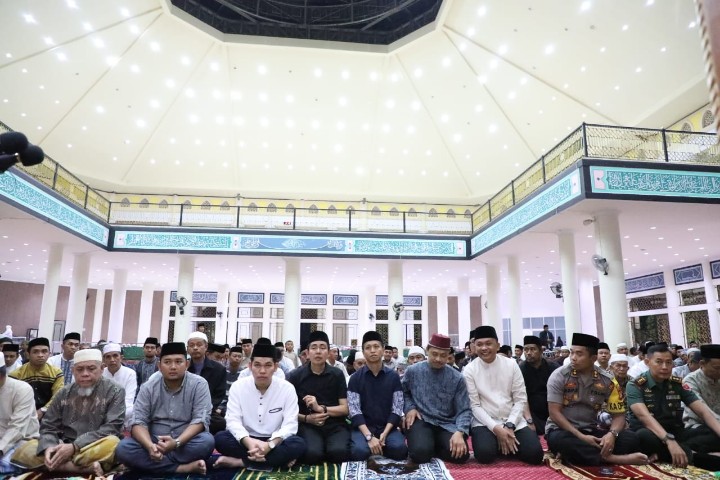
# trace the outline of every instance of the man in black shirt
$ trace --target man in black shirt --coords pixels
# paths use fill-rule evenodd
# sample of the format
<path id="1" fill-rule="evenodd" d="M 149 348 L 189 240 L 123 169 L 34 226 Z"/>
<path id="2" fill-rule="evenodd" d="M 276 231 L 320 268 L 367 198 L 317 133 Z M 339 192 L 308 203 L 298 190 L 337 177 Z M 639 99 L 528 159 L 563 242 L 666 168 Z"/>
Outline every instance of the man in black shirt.
<path id="1" fill-rule="evenodd" d="M 226 423 L 224 417 L 227 404 L 226 389 L 227 391 L 227 373 L 225 367 L 221 364 L 206 357 L 206 353 L 208 348 L 208 343 L 206 334 L 198 331 L 190 334 L 187 343 L 187 350 L 192 359 L 186 371 L 202 376 L 207 381 L 210 392 L 213 409 L 211 413 L 209 430 L 212 435 L 225 429 Z"/>
<path id="2" fill-rule="evenodd" d="M 529 427 L 535 430 L 538 435 L 543 435 L 545 431 L 545 424 L 549 415 L 547 396 L 547 382 L 552 372 L 559 366 L 555 363 L 547 361 L 542 354 L 542 342 L 540 338 L 535 336 L 525 336 L 523 349 L 526 359 L 520 366 L 525 383 L 528 400 L 524 414 Z"/>
<path id="3" fill-rule="evenodd" d="M 552 350 L 554 346 L 554 341 L 555 339 L 553 333 L 549 329 L 549 325 L 543 325 L 543 330 L 539 334 L 539 338 L 541 342 L 542 346 L 546 347 L 547 349 Z"/>
<path id="4" fill-rule="evenodd" d="M 308 449 L 299 462 L 309 464 L 316 464 L 324 462 L 341 463 L 349 460 L 349 452 L 350 432 L 344 418 L 348 416 L 347 384 L 342 371 L 327 364 L 329 353 L 329 340 L 326 332 L 316 331 L 311 333 L 308 339 L 309 362 L 291 371 L 286 380 L 294 385 L 298 397 L 299 411 L 298 420 L 299 424 L 298 435 L 304 439 Z"/>

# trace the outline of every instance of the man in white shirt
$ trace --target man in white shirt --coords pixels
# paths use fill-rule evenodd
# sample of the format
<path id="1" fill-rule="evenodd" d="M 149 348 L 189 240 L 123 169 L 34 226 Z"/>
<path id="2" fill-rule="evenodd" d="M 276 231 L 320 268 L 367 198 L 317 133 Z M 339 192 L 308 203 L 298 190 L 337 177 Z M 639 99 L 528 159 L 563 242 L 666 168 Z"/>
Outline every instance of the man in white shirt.
<path id="1" fill-rule="evenodd" d="M 131 430 L 133 418 L 133 408 L 137 387 L 137 375 L 136 371 L 128 367 L 122 365 L 122 354 L 120 345 L 113 343 L 108 343 L 103 348 L 103 362 L 105 366 L 102 376 L 110 380 L 124 388 L 125 394 L 125 418 L 124 425 L 127 430 Z"/>
<path id="2" fill-rule="evenodd" d="M 19 473 L 21 469 L 11 464 L 10 460 L 15 450 L 29 439 L 38 438 L 39 432 L 39 424 L 35 410 L 35 404 L 33 388 L 27 383 L 7 376 L 6 367 L 0 365 L 0 474 Z"/>
<path id="3" fill-rule="evenodd" d="M 219 432 L 215 435 L 216 450 L 222 454 L 214 464 L 214 468 L 238 468 L 261 465 L 272 467 L 281 467 L 290 466 L 306 452 L 306 442 L 297 435 L 299 407 L 295 389 L 291 383 L 273 376 L 277 368 L 277 349 L 272 345 L 256 344 L 252 351 L 250 367 L 252 377 L 241 378 L 231 386 L 226 415 L 226 430 Z"/>
<path id="4" fill-rule="evenodd" d="M 527 398 L 525 385 L 521 370 L 515 360 L 497 355 L 500 346 L 495 329 L 491 326 L 477 327 L 471 336 L 475 339 L 475 343 L 478 359 L 465 367 L 462 372 L 466 382 L 473 416 L 471 427 L 471 433 L 474 455 L 479 463 L 491 463 L 496 459 L 499 453 L 503 455 L 514 455 L 522 461 L 531 464 L 540 464 L 543 459 L 543 451 L 536 433 L 529 428 L 523 414 Z"/>
<path id="5" fill-rule="evenodd" d="M 637 358 L 639 359 L 638 362 L 633 365 L 631 365 L 628 374 L 631 378 L 637 378 L 643 373 L 649 370 L 645 357 L 649 348 L 656 344 L 653 342 L 646 342 L 644 345 L 640 346 L 639 351 Z"/>
<path id="6" fill-rule="evenodd" d="M 74 356 L 79 349 L 81 337 L 79 333 L 75 332 L 70 332 L 64 336 L 62 344 L 62 353 L 51 357 L 47 361 L 48 364 L 58 368 L 63 371 L 65 385 L 73 383 L 74 379 L 72 373 L 73 370 Z"/>

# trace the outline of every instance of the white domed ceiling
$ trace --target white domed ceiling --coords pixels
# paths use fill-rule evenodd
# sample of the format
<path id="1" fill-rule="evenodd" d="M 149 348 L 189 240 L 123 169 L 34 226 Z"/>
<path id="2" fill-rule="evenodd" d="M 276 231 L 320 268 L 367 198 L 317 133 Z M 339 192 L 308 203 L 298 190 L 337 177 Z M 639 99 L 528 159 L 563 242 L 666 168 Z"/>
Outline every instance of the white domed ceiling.
<path id="1" fill-rule="evenodd" d="M 0 120 L 14 130 L 23 131 L 57 161 L 95 187 L 109 191 L 318 198 L 473 203 L 491 196 L 582 122 L 665 127 L 708 101 L 694 4 L 686 0 L 550 0 L 445 0 L 434 21 L 389 46 L 232 35 L 205 26 L 169 1 L 157 0 L 14 0 L 0 3 L 0 14 L 5 21 L 0 47 Z M 246 2 L 223 1 L 232 7 Z"/>

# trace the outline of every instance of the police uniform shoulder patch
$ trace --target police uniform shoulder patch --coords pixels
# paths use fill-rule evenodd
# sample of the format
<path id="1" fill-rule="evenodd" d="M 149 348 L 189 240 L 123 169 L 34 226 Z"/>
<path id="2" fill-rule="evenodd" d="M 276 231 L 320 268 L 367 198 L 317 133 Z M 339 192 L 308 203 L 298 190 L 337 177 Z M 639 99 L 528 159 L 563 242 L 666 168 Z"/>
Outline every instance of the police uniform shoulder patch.
<path id="1" fill-rule="evenodd" d="M 647 378 L 643 376 L 641 376 L 637 378 L 633 381 L 639 386 L 643 386 L 646 382 L 647 384 Z"/>
<path id="2" fill-rule="evenodd" d="M 671 382 L 676 383 L 682 383 L 683 380 L 682 377 L 676 376 L 671 376 L 670 379 Z"/>
<path id="3" fill-rule="evenodd" d="M 682 386 L 683 389 L 689 391 L 693 390 L 692 389 L 691 386 L 687 383 L 683 383 Z"/>
<path id="4" fill-rule="evenodd" d="M 572 369 L 572 368 L 571 364 L 569 364 L 561 367 L 561 371 L 563 375 L 568 375 L 571 373 Z"/>

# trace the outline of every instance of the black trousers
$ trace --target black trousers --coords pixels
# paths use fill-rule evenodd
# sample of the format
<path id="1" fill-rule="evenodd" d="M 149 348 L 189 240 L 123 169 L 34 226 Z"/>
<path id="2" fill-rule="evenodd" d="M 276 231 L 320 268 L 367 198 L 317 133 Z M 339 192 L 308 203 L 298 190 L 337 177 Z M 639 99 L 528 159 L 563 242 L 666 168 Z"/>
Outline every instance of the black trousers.
<path id="1" fill-rule="evenodd" d="M 406 433 L 408 447 L 410 459 L 417 464 L 429 462 L 433 457 L 437 457 L 446 462 L 457 463 L 463 463 L 467 461 L 469 457 L 469 452 L 459 458 L 452 458 L 450 450 L 450 440 L 453 434 L 441 427 L 427 423 L 420 419 L 417 419 Z M 463 434 L 466 440 L 467 435 Z"/>
<path id="2" fill-rule="evenodd" d="M 655 454 L 657 455 L 659 460 L 665 462 L 671 462 L 672 458 L 666 445 L 653 432 L 646 428 L 641 428 L 635 431 L 641 443 L 641 451 L 649 456 Z M 686 436 L 683 428 L 679 429 L 667 430 L 675 436 L 678 443 L 688 456 L 688 460 L 692 463 L 692 450 L 686 442 Z"/>
<path id="3" fill-rule="evenodd" d="M 305 441 L 297 435 L 292 435 L 283 441 L 268 453 L 266 457 L 266 462 L 258 464 L 274 467 L 285 467 L 289 462 L 298 458 L 305 452 L 306 446 Z M 241 443 L 237 441 L 229 431 L 222 431 L 215 435 L 215 447 L 217 451 L 223 455 L 242 459 L 246 466 L 256 464 L 256 462 L 249 461 L 247 448 Z M 270 440 L 267 438 L 258 438 L 264 441 Z"/>
<path id="4" fill-rule="evenodd" d="M 565 461 L 578 465 L 594 466 L 604 463 L 600 454 L 600 449 L 581 441 L 574 435 L 571 432 L 559 429 L 555 429 L 545 435 L 549 449 L 554 453 L 560 454 Z M 624 455 L 640 451 L 640 441 L 635 432 L 628 430 L 622 430 L 616 440 L 613 453 L 617 455 Z M 599 438 L 608 433 L 606 431 L 594 430 L 592 432 L 586 433 Z"/>
<path id="5" fill-rule="evenodd" d="M 300 424 L 298 430 L 298 435 L 305 440 L 307 447 L 305 454 L 301 458 L 301 463 L 310 464 L 318 464 L 323 462 L 338 463 L 349 461 L 350 457 L 350 430 L 344 422 L 335 421 L 330 424 L 326 424 L 322 427 L 317 427 L 313 425 L 304 424 Z"/>
<path id="6" fill-rule="evenodd" d="M 682 443 L 691 449 L 692 451 L 701 453 L 720 452 L 720 437 L 706 425 L 701 425 L 694 428 L 685 429 L 683 435 L 683 439 Z"/>
<path id="7" fill-rule="evenodd" d="M 545 435 L 545 426 L 547 421 L 548 415 L 542 416 L 538 416 L 535 412 L 531 411 L 531 417 L 532 417 L 536 435 Z"/>
<path id="8" fill-rule="evenodd" d="M 485 426 L 478 426 L 471 429 L 471 436 L 475 459 L 480 463 L 486 464 L 491 463 L 501 454 L 499 450 L 498 442 L 494 433 Z M 517 454 L 507 456 L 510 457 L 515 457 L 526 463 L 535 465 L 543 463 L 543 450 L 537 435 L 537 433 L 526 427 L 515 431 L 515 436 L 519 442 Z"/>

